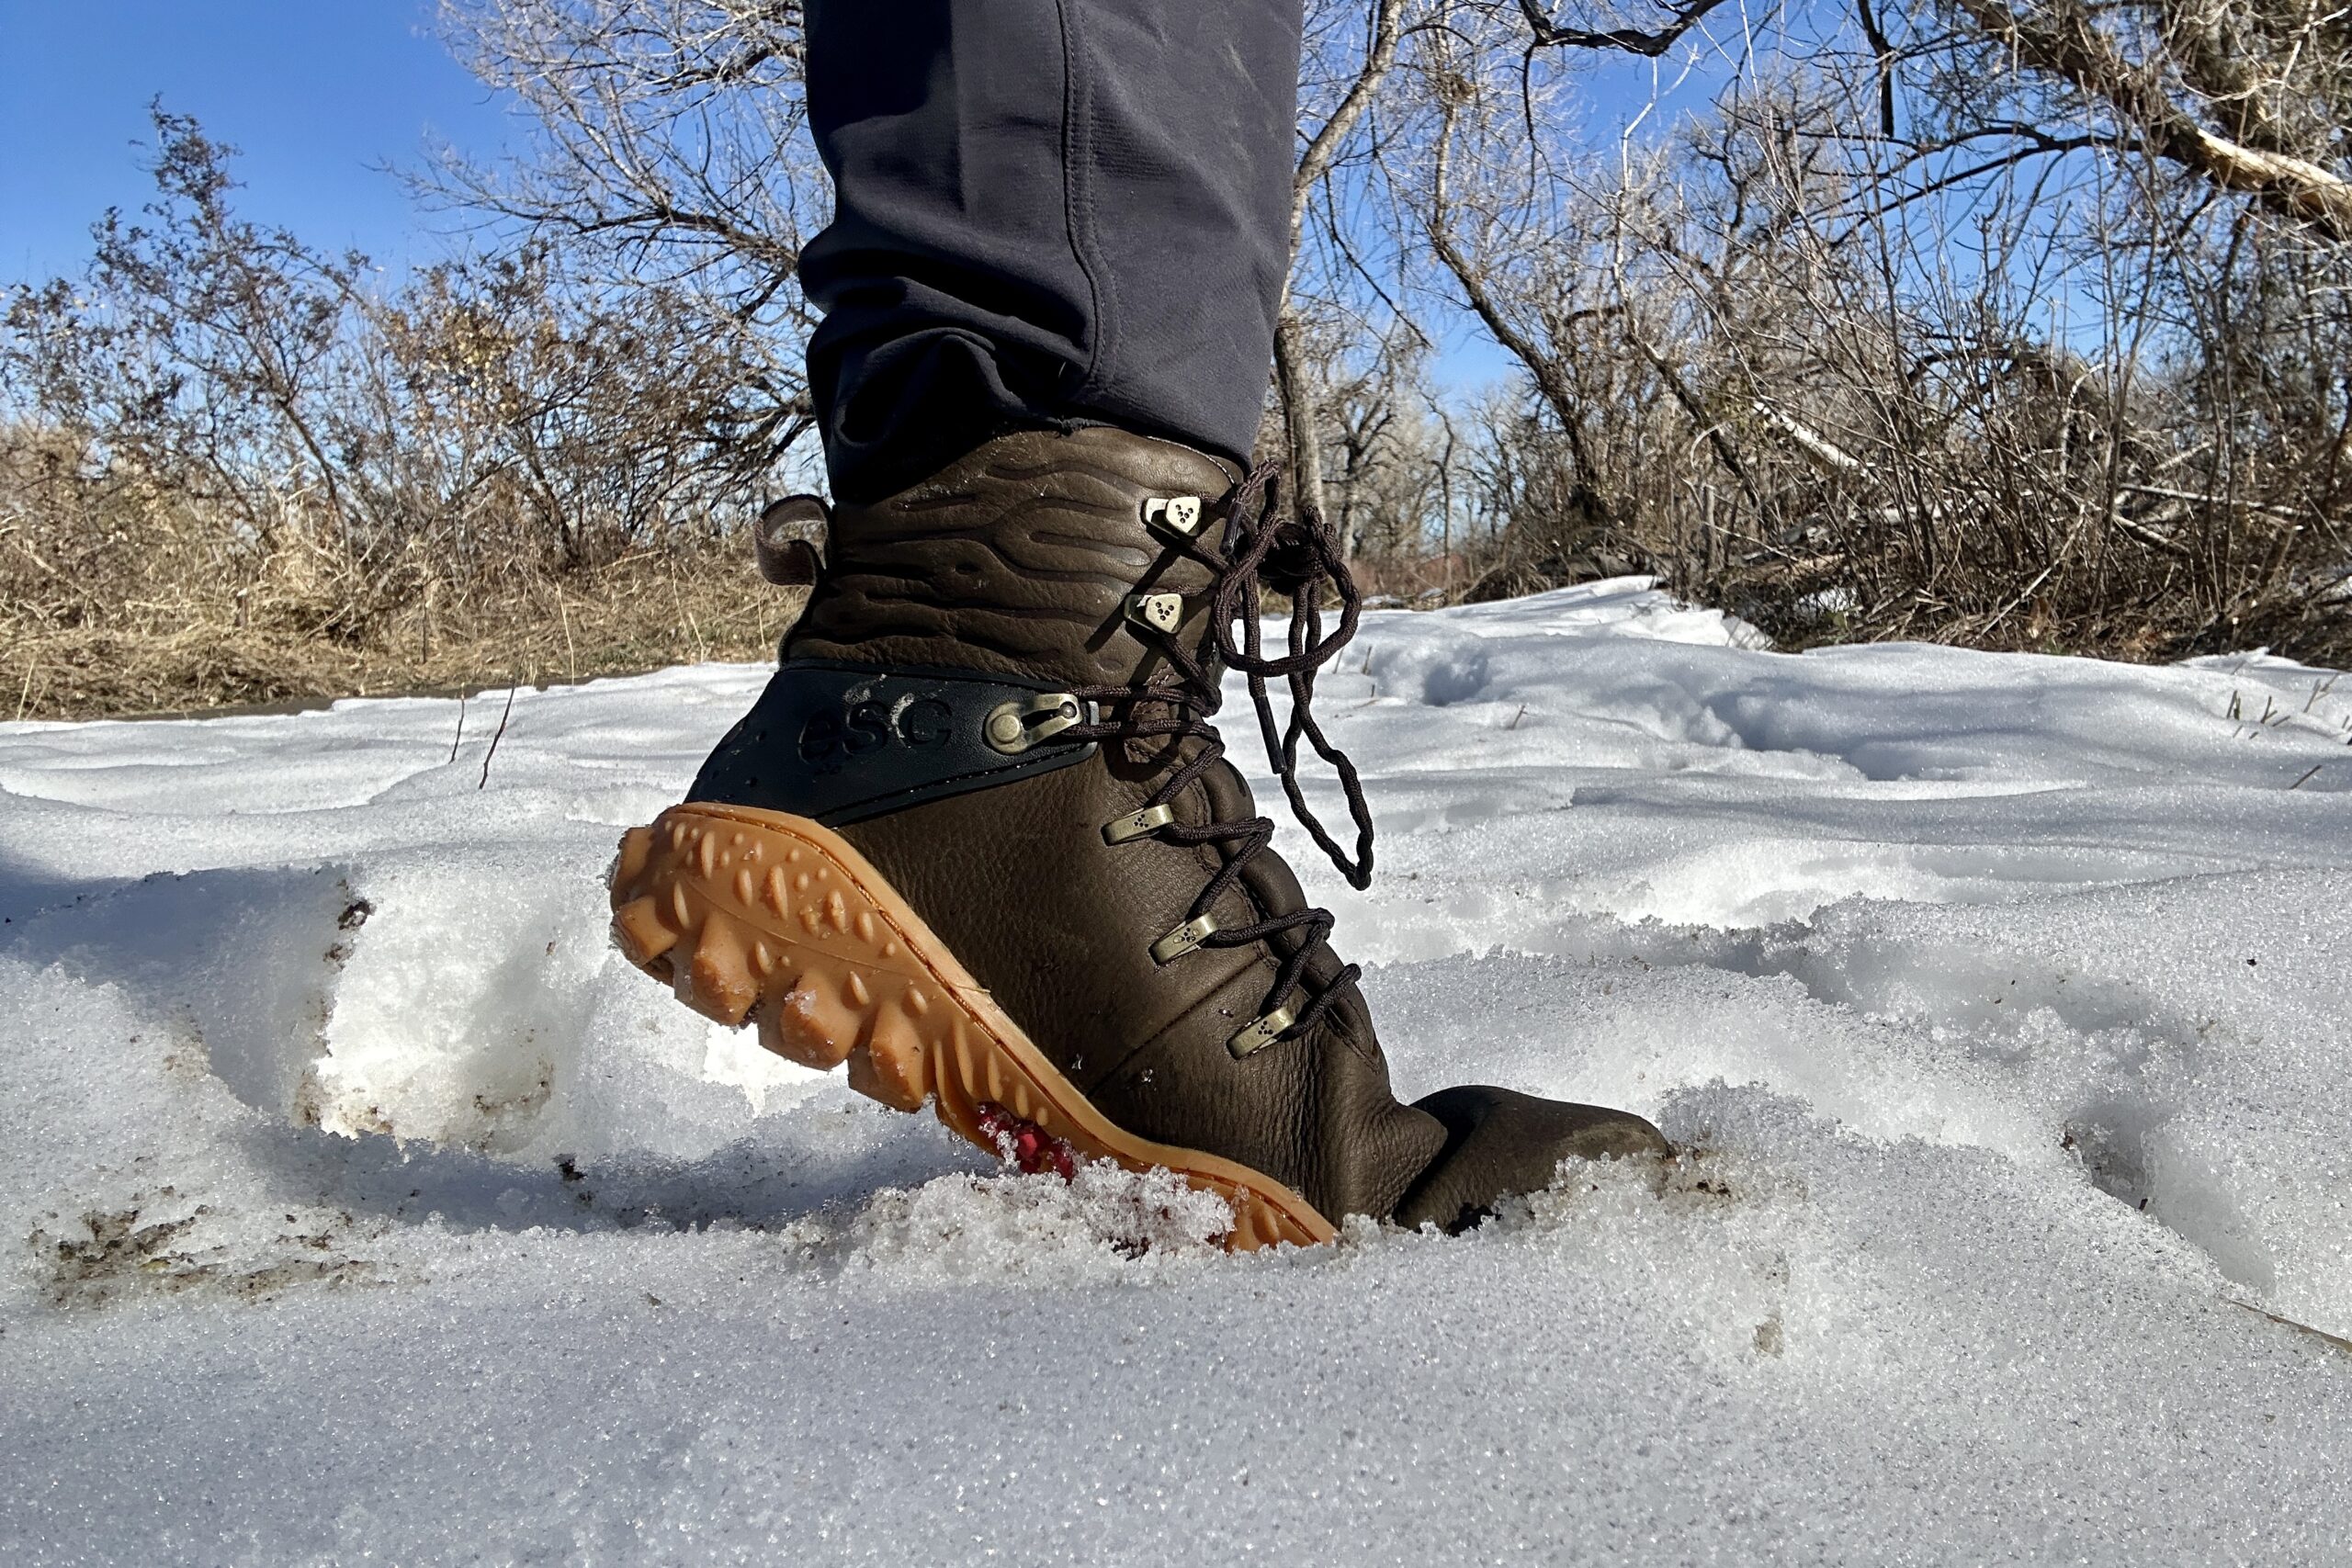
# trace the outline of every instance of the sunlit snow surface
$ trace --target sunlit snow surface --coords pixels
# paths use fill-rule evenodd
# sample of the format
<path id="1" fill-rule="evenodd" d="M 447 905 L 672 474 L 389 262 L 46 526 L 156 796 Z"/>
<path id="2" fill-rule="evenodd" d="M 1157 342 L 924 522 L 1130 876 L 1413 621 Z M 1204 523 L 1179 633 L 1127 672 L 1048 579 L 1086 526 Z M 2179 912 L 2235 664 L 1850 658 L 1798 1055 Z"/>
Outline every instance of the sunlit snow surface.
<path id="1" fill-rule="evenodd" d="M 1408 1095 L 1469 1079 L 1637 1108 L 1695 1152 L 1666 1192 L 1588 1169 L 1461 1239 L 1354 1227 L 1332 1248 L 1232 1259 L 1207 1248 L 1221 1212 L 1159 1181 L 1008 1178 L 924 1118 L 895 1115 L 705 1025 L 607 951 L 600 880 L 618 831 L 672 801 L 764 672 L 715 666 L 518 696 L 481 789 L 499 699 L 365 701 L 307 716 L 0 730 L 0 1562 L 1465 1562 L 2337 1561 L 2352 1533 L 2352 680 L 2256 657 L 2158 670 L 1900 646 L 1770 654 L 1738 626 L 1623 581 L 1456 612 L 1372 615 L 1317 702 L 1379 807 L 1381 875 L 1360 896 L 1283 833 L 1309 891 L 1335 907 Z M 1244 708 L 1227 730 L 1278 815 Z"/>

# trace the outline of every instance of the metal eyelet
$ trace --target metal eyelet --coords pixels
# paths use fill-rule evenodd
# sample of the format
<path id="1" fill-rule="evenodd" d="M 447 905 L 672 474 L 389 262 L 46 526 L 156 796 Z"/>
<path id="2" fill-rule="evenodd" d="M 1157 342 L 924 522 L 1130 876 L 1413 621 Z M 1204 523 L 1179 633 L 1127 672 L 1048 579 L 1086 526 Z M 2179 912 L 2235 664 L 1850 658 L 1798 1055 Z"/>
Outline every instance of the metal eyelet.
<path id="1" fill-rule="evenodd" d="M 991 749 L 1008 755 L 1019 755 L 1042 741 L 1081 722 L 1085 707 L 1070 694 L 1046 694 L 1028 700 L 1003 703 L 990 711 L 985 722 L 983 735 Z"/>
<path id="2" fill-rule="evenodd" d="M 1183 601 L 1182 595 L 1172 592 L 1134 593 L 1126 596 L 1124 608 L 1128 618 L 1162 634 L 1173 632 L 1182 621 Z"/>
<path id="3" fill-rule="evenodd" d="M 1228 1051 L 1237 1059 L 1245 1059 L 1275 1042 L 1296 1021 L 1293 1010 L 1284 1005 L 1251 1021 L 1228 1040 Z"/>
<path id="4" fill-rule="evenodd" d="M 1164 532 L 1189 538 L 1199 530 L 1203 513 L 1202 499 L 1196 495 L 1180 495 L 1161 498 L 1148 498 L 1142 503 L 1141 516 L 1146 525 Z"/>
<path id="5" fill-rule="evenodd" d="M 1158 829 L 1174 823 L 1175 816 L 1171 807 L 1161 805 L 1139 809 L 1102 826 L 1101 833 L 1107 845 L 1119 845 L 1148 836 Z"/>
<path id="6" fill-rule="evenodd" d="M 1150 945 L 1149 953 L 1156 964 L 1164 964 L 1201 948 L 1206 937 L 1219 929 L 1218 923 L 1213 915 L 1203 915 L 1173 929 Z"/>

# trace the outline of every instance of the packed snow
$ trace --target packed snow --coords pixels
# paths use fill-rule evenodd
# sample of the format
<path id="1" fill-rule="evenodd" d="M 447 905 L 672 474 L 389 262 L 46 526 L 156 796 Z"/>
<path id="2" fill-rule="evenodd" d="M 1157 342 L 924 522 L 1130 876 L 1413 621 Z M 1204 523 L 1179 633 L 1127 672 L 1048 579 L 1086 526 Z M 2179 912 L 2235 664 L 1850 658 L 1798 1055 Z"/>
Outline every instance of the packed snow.
<path id="1" fill-rule="evenodd" d="M 1743 625 L 1624 580 L 1472 609 L 1372 615 L 1317 701 L 1378 807 L 1381 874 L 1362 896 L 1282 835 L 1364 979 L 1404 1093 L 1474 1080 L 1638 1109 L 1689 1151 L 1661 1192 L 1624 1168 L 1582 1168 L 1461 1238 L 1353 1224 L 1332 1247 L 1227 1258 L 1221 1208 L 1159 1176 L 1025 1177 L 695 1018 L 608 950 L 601 880 L 618 832 L 670 803 L 765 672 L 712 665 L 513 698 L 356 701 L 286 717 L 0 727 L 0 1551 L 6 1563 L 448 1562 L 2340 1562 L 2352 1502 L 2352 679 L 2256 655 L 2159 669 L 1897 645 L 1777 654 Z M 1276 811 L 1247 719 L 1227 728 Z"/>

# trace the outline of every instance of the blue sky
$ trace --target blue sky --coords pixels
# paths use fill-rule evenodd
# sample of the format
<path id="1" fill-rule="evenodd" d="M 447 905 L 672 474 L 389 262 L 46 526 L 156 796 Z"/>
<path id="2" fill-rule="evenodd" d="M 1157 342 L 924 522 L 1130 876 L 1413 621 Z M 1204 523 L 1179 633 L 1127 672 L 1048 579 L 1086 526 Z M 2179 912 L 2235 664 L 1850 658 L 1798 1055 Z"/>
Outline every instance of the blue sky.
<path id="1" fill-rule="evenodd" d="M 496 151 L 506 131 L 502 110 L 430 34 L 431 0 L 0 0 L 0 285 L 75 270 L 87 252 L 89 225 L 110 205 L 134 210 L 150 194 L 141 164 L 152 137 L 146 107 L 160 95 L 167 109 L 196 115 L 213 137 L 239 147 L 240 208 L 260 220 L 285 225 L 320 247 L 356 246 L 390 266 L 436 255 L 443 247 L 380 164 L 416 163 L 429 141 L 445 139 L 475 152 Z"/>
<path id="2" fill-rule="evenodd" d="M 319 248 L 356 247 L 390 269 L 438 256 L 447 246 L 439 231 L 461 220 L 418 212 L 385 165 L 413 164 L 441 140 L 478 154 L 497 152 L 511 132 L 506 114 L 492 95 L 453 61 L 431 30 L 433 0 L 0 0 L 0 286 L 77 271 L 88 253 L 88 228 L 109 205 L 134 211 L 151 194 L 141 164 L 151 141 L 150 102 L 197 117 L 211 136 L 237 147 L 238 207 L 255 220 L 288 228 Z M 1507 358 L 1488 340 L 1457 324 L 1439 360 L 1442 379 L 1476 384 L 1503 374 Z M 1637 71 L 1595 84 L 1607 91 L 1646 96 L 1647 78 Z"/>

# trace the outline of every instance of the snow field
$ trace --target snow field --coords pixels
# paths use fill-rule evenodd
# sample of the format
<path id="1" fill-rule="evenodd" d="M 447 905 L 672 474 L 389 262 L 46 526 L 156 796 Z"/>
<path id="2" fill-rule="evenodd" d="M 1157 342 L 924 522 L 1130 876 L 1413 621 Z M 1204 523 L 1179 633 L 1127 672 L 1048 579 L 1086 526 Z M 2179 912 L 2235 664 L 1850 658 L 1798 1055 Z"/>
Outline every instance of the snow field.
<path id="1" fill-rule="evenodd" d="M 520 696 L 478 789 L 502 701 L 366 701 L 288 717 L 0 728 L 0 1558 L 11 1562 L 2323 1562 L 2352 1533 L 2352 681 L 2255 656 L 2161 670 L 1896 646 L 1773 655 L 1740 625 L 1624 581 L 1431 615 L 1374 614 L 1317 702 L 1380 811 L 1382 872 L 1363 896 L 1279 836 L 1365 980 L 1403 1094 L 1469 1079 L 1632 1106 L 1694 1151 L 1659 1193 L 1631 1171 L 1579 1168 L 1468 1237 L 1352 1228 L 1336 1247 L 1233 1259 L 1214 1251 L 1217 1207 L 1165 1180 L 1088 1169 L 1075 1184 L 1001 1173 L 924 1117 L 898 1117 L 691 1015 L 607 952 L 600 881 L 618 832 L 670 803 L 765 671 L 717 666 Z M 1237 688 L 1235 757 L 1262 766 Z"/>

